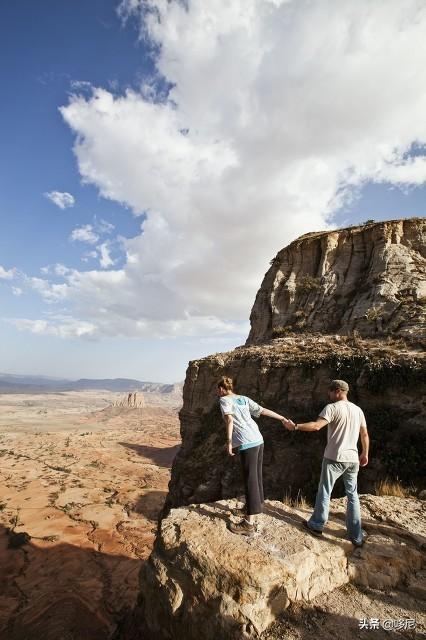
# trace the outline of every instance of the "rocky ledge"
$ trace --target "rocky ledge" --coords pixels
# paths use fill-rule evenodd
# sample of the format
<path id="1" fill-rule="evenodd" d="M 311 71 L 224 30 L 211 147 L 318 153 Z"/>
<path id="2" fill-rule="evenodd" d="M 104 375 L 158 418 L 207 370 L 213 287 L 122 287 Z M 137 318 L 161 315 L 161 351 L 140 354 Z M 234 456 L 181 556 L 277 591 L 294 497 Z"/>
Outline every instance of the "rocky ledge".
<path id="1" fill-rule="evenodd" d="M 400 590 L 400 600 L 404 594 L 408 608 L 422 609 L 418 603 L 426 598 L 424 583 L 424 549 L 426 544 L 425 517 L 425 502 L 415 499 L 365 495 L 361 497 L 363 525 L 368 535 L 367 541 L 362 548 L 355 548 L 345 537 L 344 500 L 333 500 L 329 522 L 321 538 L 313 537 L 302 525 L 310 510 L 290 507 L 279 501 L 267 501 L 264 514 L 259 517 L 258 531 L 251 539 L 233 534 L 226 527 L 239 501 L 233 500 L 174 509 L 162 521 L 154 550 L 140 577 L 141 587 L 139 611 L 144 631 L 143 637 L 159 640 L 217 640 L 240 639 L 256 637 L 281 638 L 267 630 L 278 616 L 285 625 L 285 612 L 289 608 L 290 616 L 295 606 L 311 607 L 314 614 L 315 603 L 325 595 L 351 583 L 355 592 Z M 357 628 L 357 620 L 342 614 L 342 627 L 335 637 L 349 636 L 348 627 Z M 413 611 L 400 609 L 400 616 L 412 617 Z M 426 621 L 416 613 L 417 630 Z M 377 605 L 375 617 L 380 617 L 383 608 Z"/>

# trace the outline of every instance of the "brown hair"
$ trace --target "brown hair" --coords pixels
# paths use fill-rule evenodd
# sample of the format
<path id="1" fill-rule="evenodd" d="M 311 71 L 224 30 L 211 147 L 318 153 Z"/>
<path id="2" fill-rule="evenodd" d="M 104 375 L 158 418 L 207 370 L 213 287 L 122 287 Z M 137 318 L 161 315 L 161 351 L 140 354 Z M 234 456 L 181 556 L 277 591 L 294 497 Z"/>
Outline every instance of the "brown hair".
<path id="1" fill-rule="evenodd" d="M 230 377 L 226 377 L 224 376 L 219 379 L 217 386 L 226 390 L 226 391 L 230 391 L 233 392 L 233 379 Z"/>

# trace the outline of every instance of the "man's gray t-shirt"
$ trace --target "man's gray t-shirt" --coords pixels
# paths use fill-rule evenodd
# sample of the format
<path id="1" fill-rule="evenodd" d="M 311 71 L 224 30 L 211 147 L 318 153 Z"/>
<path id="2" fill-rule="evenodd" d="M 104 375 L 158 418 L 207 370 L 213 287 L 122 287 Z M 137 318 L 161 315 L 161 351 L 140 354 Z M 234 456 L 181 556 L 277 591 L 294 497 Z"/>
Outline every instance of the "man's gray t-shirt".
<path id="1" fill-rule="evenodd" d="M 219 402 L 222 415 L 232 415 L 233 419 L 232 448 L 241 447 L 246 448 L 247 445 L 263 443 L 263 438 L 256 423 L 251 416 L 259 417 L 261 415 L 262 407 L 248 397 L 233 395 L 228 395 L 220 398 Z"/>
<path id="2" fill-rule="evenodd" d="M 366 426 L 365 416 L 361 408 L 349 401 L 345 400 L 341 400 L 334 403 L 328 404 L 318 415 L 328 421 L 328 442 L 324 453 L 324 457 L 331 460 L 341 462 L 359 462 L 357 443 L 361 426 Z"/>

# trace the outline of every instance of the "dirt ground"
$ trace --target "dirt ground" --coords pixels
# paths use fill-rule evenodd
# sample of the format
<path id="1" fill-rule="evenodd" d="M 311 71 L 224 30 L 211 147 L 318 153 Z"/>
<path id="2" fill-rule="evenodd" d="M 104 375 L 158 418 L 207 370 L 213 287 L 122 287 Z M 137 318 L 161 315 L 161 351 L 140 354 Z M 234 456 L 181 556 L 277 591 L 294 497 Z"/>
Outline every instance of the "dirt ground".
<path id="1" fill-rule="evenodd" d="M 151 551 L 155 535 L 156 521 L 167 493 L 171 464 L 180 444 L 178 414 L 179 398 L 165 394 L 144 394 L 141 407 L 114 406 L 128 401 L 125 395 L 111 392 L 85 391 L 30 395 L 0 395 L 0 564 L 2 576 L 0 583 L 0 640 L 106 640 L 125 614 L 134 605 L 138 591 L 138 575 L 141 564 Z"/>

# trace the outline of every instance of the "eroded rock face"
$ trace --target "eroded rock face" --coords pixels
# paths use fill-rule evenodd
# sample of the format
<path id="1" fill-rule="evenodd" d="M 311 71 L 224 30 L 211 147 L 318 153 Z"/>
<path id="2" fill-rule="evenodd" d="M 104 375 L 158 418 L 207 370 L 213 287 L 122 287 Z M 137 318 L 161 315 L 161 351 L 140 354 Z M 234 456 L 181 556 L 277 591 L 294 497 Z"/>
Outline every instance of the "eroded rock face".
<path id="1" fill-rule="evenodd" d="M 218 500 L 239 495 L 243 492 L 238 456 L 230 458 L 226 455 L 224 426 L 215 393 L 217 379 L 224 374 L 234 377 L 237 392 L 251 397 L 261 404 L 301 422 L 315 418 L 327 401 L 327 390 L 330 379 L 343 378 L 349 382 L 351 389 L 349 398 L 364 409 L 371 436 L 371 459 L 368 467 L 360 472 L 359 480 L 361 492 L 374 492 L 375 482 L 387 476 L 397 478 L 408 485 L 415 484 L 420 490 L 424 485 L 426 470 L 423 452 L 425 445 L 425 359 L 423 353 L 398 342 L 386 342 L 382 340 L 346 338 L 342 336 L 311 336 L 304 335 L 272 340 L 259 346 L 244 347 L 189 363 L 184 390 L 184 405 L 180 415 L 181 421 L 182 447 L 173 464 L 171 481 L 169 486 L 168 505 L 173 507 L 193 503 Z M 266 498 L 281 499 L 287 492 L 295 496 L 298 492 L 312 499 L 315 495 L 326 438 L 325 430 L 318 433 L 287 432 L 278 421 L 260 417 L 258 421 L 265 440 L 264 479 Z"/>
<path id="2" fill-rule="evenodd" d="M 398 588 L 410 579 L 415 584 L 416 574 L 422 570 L 423 556 L 421 549 L 425 542 L 424 520 L 426 505 L 416 499 L 398 499 L 404 515 L 399 518 L 394 498 L 363 496 L 361 500 L 363 523 L 369 537 L 363 549 L 355 549 L 345 536 L 343 504 L 340 500 L 332 504 L 329 522 L 321 538 L 315 538 L 303 528 L 302 523 L 310 511 L 291 508 L 278 501 L 267 501 L 264 515 L 259 517 L 258 533 L 251 539 L 231 534 L 227 526 L 236 501 L 213 503 L 172 510 L 167 518 L 163 519 L 154 551 L 141 574 L 141 593 L 140 604 L 144 621 L 144 637 L 157 639 L 221 640 L 257 637 L 292 603 L 309 602 L 349 582 L 374 589 Z M 406 525 L 416 521 L 415 532 Z"/>
<path id="3" fill-rule="evenodd" d="M 312 233 L 301 237 L 279 252 L 265 276 L 251 313 L 251 330 L 246 344 L 258 343 L 291 330 L 346 334 L 356 330 L 363 336 L 397 334 L 413 338 L 425 335 L 426 319 L 425 303 L 426 299 L 426 220 L 414 218 L 377 223 L 330 232 Z"/>

